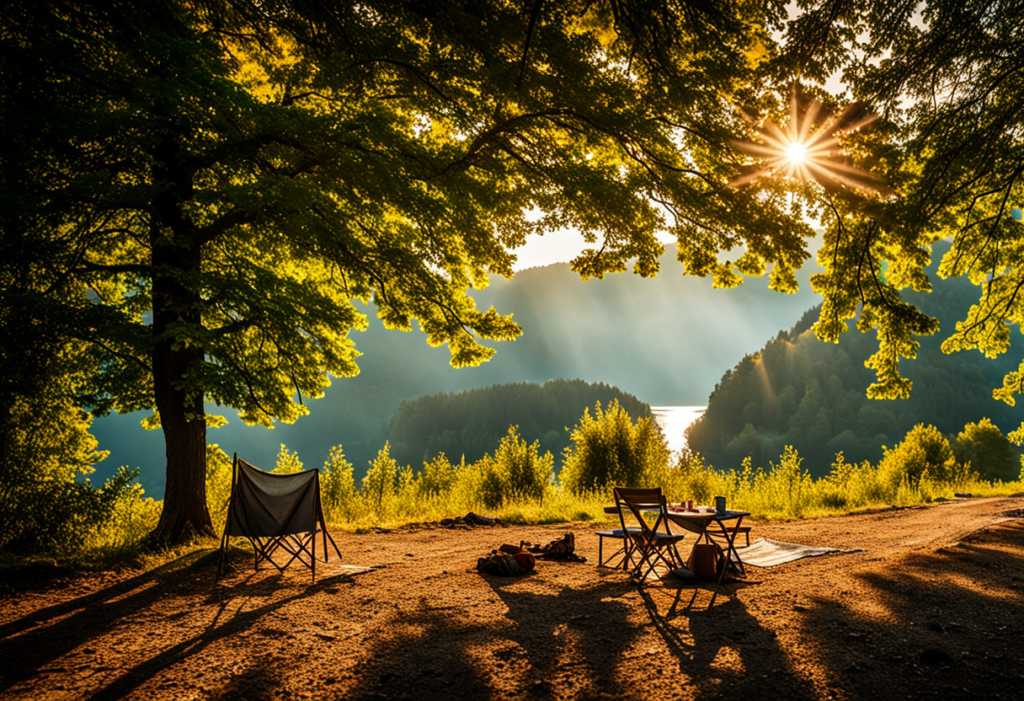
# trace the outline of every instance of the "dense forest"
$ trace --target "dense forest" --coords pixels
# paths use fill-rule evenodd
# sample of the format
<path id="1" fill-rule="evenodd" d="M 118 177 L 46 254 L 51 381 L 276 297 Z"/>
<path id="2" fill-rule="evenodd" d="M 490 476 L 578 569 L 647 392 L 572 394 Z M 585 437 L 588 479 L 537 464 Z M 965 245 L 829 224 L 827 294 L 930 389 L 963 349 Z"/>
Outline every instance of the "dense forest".
<path id="1" fill-rule="evenodd" d="M 635 397 L 603 383 L 589 383 L 579 380 L 553 380 L 542 385 L 524 382 L 467 390 L 457 393 L 441 393 L 402 403 L 392 421 L 388 437 L 392 456 L 402 465 L 409 464 L 416 467 L 443 452 L 452 462 L 464 457 L 467 462 L 474 462 L 493 451 L 507 433 L 510 425 L 516 425 L 520 436 L 528 443 L 539 441 L 540 453 L 550 452 L 560 461 L 564 449 L 570 445 L 570 433 L 588 407 L 592 410 L 597 402 L 606 407 L 616 399 L 633 420 L 651 415 L 650 407 Z"/>
<path id="2" fill-rule="evenodd" d="M 880 460 L 883 446 L 893 447 L 916 423 L 932 424 L 943 433 L 955 435 L 968 423 L 988 418 L 1005 433 L 1021 424 L 1019 411 L 992 398 L 992 389 L 1001 386 L 1003 375 L 1019 366 L 1021 351 L 1015 348 L 993 361 L 973 351 L 944 354 L 940 347 L 943 340 L 976 300 L 976 289 L 965 279 L 938 280 L 934 264 L 927 270 L 935 286 L 931 293 L 905 293 L 906 298 L 940 321 L 940 333 L 922 338 L 916 359 L 902 363 L 901 370 L 914 383 L 910 398 L 903 400 L 868 400 L 865 390 L 875 376 L 863 363 L 878 346 L 870 335 L 852 332 L 841 335 L 838 344 L 820 342 L 810 329 L 819 314 L 819 306 L 807 312 L 791 330 L 781 332 L 757 353 L 748 355 L 723 377 L 710 396 L 706 413 L 687 430 L 688 445 L 717 467 L 735 468 L 746 455 L 765 467 L 791 444 L 805 459 L 804 465 L 817 477 L 827 473 L 836 453 L 842 451 L 847 461 Z M 937 261 L 949 246 L 939 242 L 932 256 Z"/>

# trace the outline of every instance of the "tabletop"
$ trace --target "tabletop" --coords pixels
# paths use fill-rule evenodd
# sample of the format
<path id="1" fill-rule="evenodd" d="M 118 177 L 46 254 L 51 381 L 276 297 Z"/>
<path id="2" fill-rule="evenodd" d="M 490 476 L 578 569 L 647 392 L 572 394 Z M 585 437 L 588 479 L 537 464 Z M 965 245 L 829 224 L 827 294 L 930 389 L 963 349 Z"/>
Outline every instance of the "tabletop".
<path id="1" fill-rule="evenodd" d="M 691 519 L 700 519 L 709 520 L 713 519 L 722 520 L 729 520 L 749 516 L 751 512 L 728 510 L 721 513 L 712 511 L 706 512 L 695 512 L 675 510 L 669 508 L 667 511 L 668 515 Z M 605 514 L 617 514 L 619 510 L 618 506 L 613 505 L 604 507 Z"/>
<path id="2" fill-rule="evenodd" d="M 670 508 L 667 512 L 669 516 L 679 517 L 689 519 L 702 519 L 709 520 L 713 519 L 720 520 L 729 520 L 749 516 L 750 512 L 730 510 L 726 510 L 722 512 L 708 511 L 710 512 L 702 512 L 678 510 L 674 510 Z"/>

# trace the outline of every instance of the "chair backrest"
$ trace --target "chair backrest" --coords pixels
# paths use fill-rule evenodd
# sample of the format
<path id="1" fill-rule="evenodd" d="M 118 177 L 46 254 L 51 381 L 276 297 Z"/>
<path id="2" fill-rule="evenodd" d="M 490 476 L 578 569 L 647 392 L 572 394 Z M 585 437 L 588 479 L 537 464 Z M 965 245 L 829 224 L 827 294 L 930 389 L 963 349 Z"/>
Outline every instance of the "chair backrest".
<path id="1" fill-rule="evenodd" d="M 318 471 L 314 469 L 302 472 L 286 474 L 274 474 L 263 471 L 236 457 L 233 489 L 229 505 L 225 531 L 227 536 L 260 537 L 273 537 L 306 532 L 316 532 L 318 524 L 325 528 L 320 497 Z"/>
<path id="2" fill-rule="evenodd" d="M 654 488 L 648 489 L 615 487 L 613 491 L 620 518 L 621 527 L 626 531 L 625 514 L 628 509 L 640 527 L 645 538 L 649 539 L 654 533 L 663 532 L 669 533 L 667 514 L 667 502 L 660 488 Z M 643 516 L 645 512 L 657 512 L 658 516 L 652 527 Z"/>

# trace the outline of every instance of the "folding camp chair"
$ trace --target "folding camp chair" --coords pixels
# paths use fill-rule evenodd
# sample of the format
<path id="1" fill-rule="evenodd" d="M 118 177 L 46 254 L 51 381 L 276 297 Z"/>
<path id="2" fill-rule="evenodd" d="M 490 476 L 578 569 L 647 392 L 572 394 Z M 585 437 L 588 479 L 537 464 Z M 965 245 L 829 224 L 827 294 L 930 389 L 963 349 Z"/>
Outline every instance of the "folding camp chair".
<path id="1" fill-rule="evenodd" d="M 675 545 L 686 536 L 672 534 L 669 525 L 666 500 L 660 488 L 650 489 L 636 489 L 616 487 L 613 491 L 620 518 L 621 529 L 630 535 L 633 550 L 628 554 L 631 560 L 635 557 L 632 575 L 643 582 L 659 562 L 666 566 L 671 570 L 680 566 L 681 559 Z M 627 514 L 631 515 L 638 525 L 638 529 L 628 530 L 626 523 Z M 646 521 L 645 514 L 657 514 L 653 527 Z"/>
<path id="2" fill-rule="evenodd" d="M 316 535 L 322 533 L 324 562 L 328 561 L 328 539 L 340 558 L 341 554 L 327 529 L 322 508 L 319 483 L 319 471 L 315 469 L 296 473 L 276 474 L 265 472 L 238 458 L 236 453 L 234 457 L 231 494 L 221 547 L 221 557 L 218 578 L 222 572 L 226 562 L 229 537 L 234 536 L 246 538 L 254 548 L 254 567 L 258 570 L 262 562 L 269 562 L 281 572 L 297 560 L 311 570 L 314 582 L 317 562 Z M 282 565 L 275 561 L 274 556 L 278 552 L 287 561 Z"/>

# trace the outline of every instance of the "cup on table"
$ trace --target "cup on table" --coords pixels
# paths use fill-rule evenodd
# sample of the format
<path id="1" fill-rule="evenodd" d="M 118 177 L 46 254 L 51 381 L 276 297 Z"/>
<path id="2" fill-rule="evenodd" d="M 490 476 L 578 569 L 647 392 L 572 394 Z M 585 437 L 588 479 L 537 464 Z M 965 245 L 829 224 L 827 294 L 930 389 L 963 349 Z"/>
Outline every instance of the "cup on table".
<path id="1" fill-rule="evenodd" d="M 721 514 L 726 511 L 726 497 L 722 496 L 715 496 L 715 507 L 716 513 Z"/>
<path id="2" fill-rule="evenodd" d="M 686 509 L 686 511 L 690 512 L 694 511 L 695 506 L 694 503 L 694 499 L 693 501 L 692 499 L 687 501 L 685 505 Z"/>

